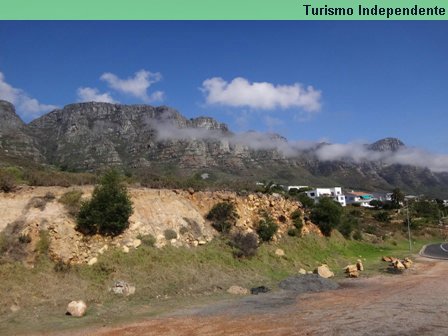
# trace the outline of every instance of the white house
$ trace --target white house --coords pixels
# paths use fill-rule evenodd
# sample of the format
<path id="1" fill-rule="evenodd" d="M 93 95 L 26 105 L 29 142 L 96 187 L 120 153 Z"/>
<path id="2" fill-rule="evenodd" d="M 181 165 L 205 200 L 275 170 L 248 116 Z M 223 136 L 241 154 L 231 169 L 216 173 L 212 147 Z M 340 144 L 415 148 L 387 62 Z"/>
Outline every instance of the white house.
<path id="1" fill-rule="evenodd" d="M 307 196 L 314 200 L 316 202 L 318 202 L 319 198 L 324 197 L 329 197 L 333 198 L 336 202 L 340 203 L 342 206 L 346 206 L 346 202 L 345 197 L 342 193 L 342 188 L 340 187 L 336 187 L 332 188 L 318 188 L 306 192 Z"/>
<path id="2" fill-rule="evenodd" d="M 308 186 L 287 186 L 287 190 L 288 192 L 292 189 L 296 189 L 298 190 L 308 188 Z"/>
<path id="3" fill-rule="evenodd" d="M 372 207 L 369 202 L 375 199 L 373 195 L 368 193 L 362 192 L 350 191 L 352 192 L 347 192 L 345 193 L 346 199 L 346 203 L 349 204 L 359 204 L 360 206 L 367 207 Z"/>

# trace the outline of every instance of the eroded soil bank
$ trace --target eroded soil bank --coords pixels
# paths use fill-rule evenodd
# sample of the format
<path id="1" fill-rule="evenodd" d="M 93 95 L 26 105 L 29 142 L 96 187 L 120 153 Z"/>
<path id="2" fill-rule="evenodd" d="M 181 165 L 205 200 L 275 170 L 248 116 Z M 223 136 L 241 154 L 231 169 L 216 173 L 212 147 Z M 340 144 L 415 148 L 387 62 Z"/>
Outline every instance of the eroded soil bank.
<path id="1" fill-rule="evenodd" d="M 170 314 L 132 324 L 113 327 L 97 328 L 66 333 L 67 336 L 84 335 L 116 336 L 123 335 L 297 335 L 448 335 L 448 262 L 419 258 L 414 269 L 402 275 L 386 275 L 363 279 L 349 279 L 342 281 L 340 289 L 317 293 L 295 294 L 291 292 L 279 292 L 212 304 L 194 309 L 180 310 Z"/>

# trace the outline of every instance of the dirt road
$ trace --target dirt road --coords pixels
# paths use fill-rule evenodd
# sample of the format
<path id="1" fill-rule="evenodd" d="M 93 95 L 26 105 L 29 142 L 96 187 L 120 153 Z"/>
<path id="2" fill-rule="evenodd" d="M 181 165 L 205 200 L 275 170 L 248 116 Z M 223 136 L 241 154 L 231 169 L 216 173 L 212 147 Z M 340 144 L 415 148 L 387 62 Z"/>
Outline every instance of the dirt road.
<path id="1" fill-rule="evenodd" d="M 291 293 L 279 292 L 227 302 L 217 303 L 200 308 L 179 311 L 172 315 L 147 320 L 136 324 L 85 331 L 76 335 L 120 336 L 127 335 L 201 335 L 205 336 L 232 335 L 411 335 L 448 335 L 448 262 L 420 259 L 415 269 L 403 275 L 381 276 L 365 279 L 346 279 L 340 289 L 318 293 L 309 293 L 291 297 Z"/>

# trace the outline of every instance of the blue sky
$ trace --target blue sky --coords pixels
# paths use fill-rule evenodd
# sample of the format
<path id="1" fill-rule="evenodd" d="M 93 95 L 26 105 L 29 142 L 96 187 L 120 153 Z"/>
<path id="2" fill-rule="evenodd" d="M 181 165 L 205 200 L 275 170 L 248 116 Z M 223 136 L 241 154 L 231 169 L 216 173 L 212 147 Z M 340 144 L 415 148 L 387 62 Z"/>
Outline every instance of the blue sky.
<path id="1" fill-rule="evenodd" d="M 448 153 L 447 111 L 448 83 L 448 22 L 375 22 L 223 21 L 66 22 L 4 22 L 0 23 L 0 97 L 15 101 L 19 113 L 25 122 L 53 108 L 94 97 L 129 104 L 169 105 L 188 117 L 207 115 L 227 123 L 233 131 L 257 130 L 277 132 L 291 140 L 323 140 L 337 143 L 370 142 L 389 136 L 399 137 L 407 144 L 438 153 Z"/>

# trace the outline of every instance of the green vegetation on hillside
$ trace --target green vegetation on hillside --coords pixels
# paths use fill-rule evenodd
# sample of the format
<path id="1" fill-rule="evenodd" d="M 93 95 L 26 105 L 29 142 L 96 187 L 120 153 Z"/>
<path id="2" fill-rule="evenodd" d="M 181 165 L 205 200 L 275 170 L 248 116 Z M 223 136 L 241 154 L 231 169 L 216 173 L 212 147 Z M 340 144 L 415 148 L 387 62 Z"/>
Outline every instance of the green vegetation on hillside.
<path id="1" fill-rule="evenodd" d="M 129 225 L 128 219 L 132 213 L 132 203 L 126 188 L 122 182 L 122 178 L 116 170 L 109 170 L 100 178 L 100 184 L 95 187 L 90 200 L 82 204 L 77 217 L 77 230 L 85 234 L 98 234 L 114 236 L 123 232 Z"/>

